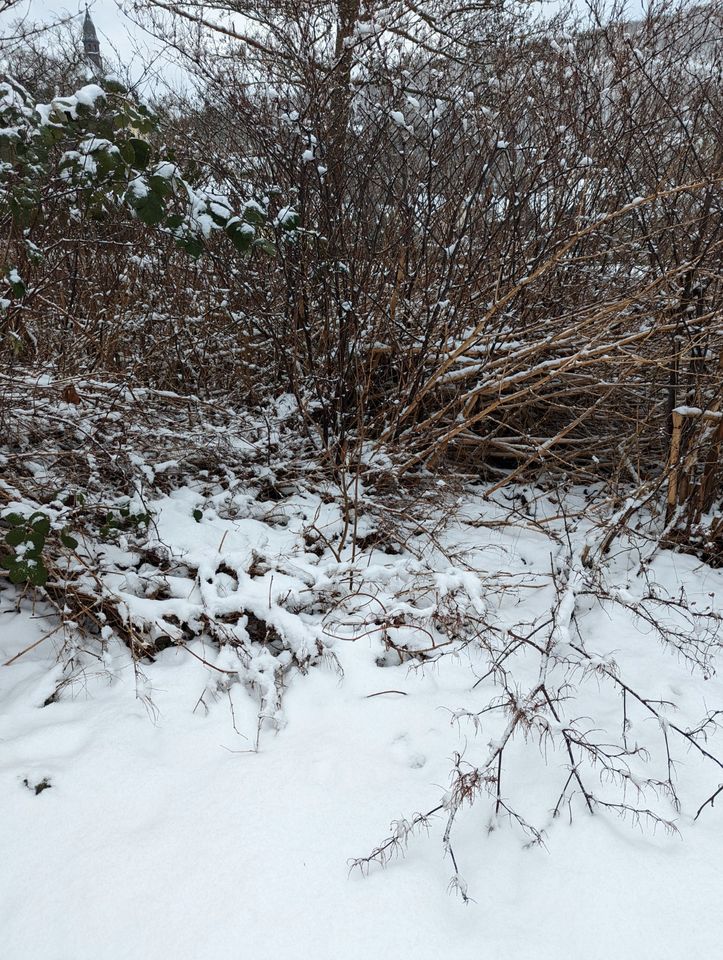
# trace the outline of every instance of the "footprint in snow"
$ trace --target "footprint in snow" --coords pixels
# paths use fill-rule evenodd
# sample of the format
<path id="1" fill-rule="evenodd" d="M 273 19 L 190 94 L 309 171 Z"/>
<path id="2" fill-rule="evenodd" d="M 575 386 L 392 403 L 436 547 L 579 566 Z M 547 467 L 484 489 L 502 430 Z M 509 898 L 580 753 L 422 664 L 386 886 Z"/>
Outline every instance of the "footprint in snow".
<path id="1" fill-rule="evenodd" d="M 412 769 L 420 769 L 426 765 L 427 759 L 424 753 L 414 749 L 408 734 L 404 733 L 396 737 L 392 742 L 392 749 L 397 759 Z"/>

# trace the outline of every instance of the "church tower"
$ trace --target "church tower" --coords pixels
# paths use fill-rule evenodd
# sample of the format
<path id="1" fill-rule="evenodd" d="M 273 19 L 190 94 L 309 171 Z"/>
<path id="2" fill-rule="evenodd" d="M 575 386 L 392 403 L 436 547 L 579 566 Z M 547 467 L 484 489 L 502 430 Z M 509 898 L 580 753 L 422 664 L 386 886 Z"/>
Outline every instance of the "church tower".
<path id="1" fill-rule="evenodd" d="M 83 45 L 85 57 L 98 72 L 103 69 L 102 59 L 100 53 L 100 47 L 95 27 L 86 6 L 85 18 L 83 25 Z"/>

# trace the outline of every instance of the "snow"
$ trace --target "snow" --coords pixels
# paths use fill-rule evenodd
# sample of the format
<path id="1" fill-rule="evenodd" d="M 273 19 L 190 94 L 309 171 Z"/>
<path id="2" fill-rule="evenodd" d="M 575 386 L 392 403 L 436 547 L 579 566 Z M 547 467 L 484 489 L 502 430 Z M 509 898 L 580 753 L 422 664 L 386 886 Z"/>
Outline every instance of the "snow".
<path id="1" fill-rule="evenodd" d="M 75 93 L 74 97 L 78 104 L 87 106 L 93 108 L 98 99 L 104 99 L 106 95 L 102 88 L 96 84 L 87 84 L 81 88 Z"/>
<path id="2" fill-rule="evenodd" d="M 163 161 L 155 165 L 152 172 L 154 176 L 160 177 L 167 180 L 174 180 L 180 176 L 180 171 L 176 164 L 167 161 Z"/>
<path id="3" fill-rule="evenodd" d="M 683 416 L 698 417 L 704 417 L 707 419 L 719 419 L 723 418 L 723 413 L 716 411 L 703 410 L 702 408 L 683 405 L 674 408 L 673 413 Z"/>
<path id="4" fill-rule="evenodd" d="M 36 109 L 44 126 L 53 122 L 53 115 L 59 113 L 66 113 L 73 119 L 78 119 L 78 106 L 84 106 L 94 110 L 98 100 L 106 98 L 105 92 L 96 84 L 87 84 L 79 89 L 72 95 L 64 97 L 56 97 L 48 104 L 37 104 Z"/>
<path id="5" fill-rule="evenodd" d="M 150 193 L 145 177 L 139 175 L 130 180 L 128 186 L 129 193 L 135 197 L 140 199 L 146 197 Z"/>
<path id="6" fill-rule="evenodd" d="M 392 110 L 389 115 L 394 124 L 404 129 L 410 133 L 414 133 L 414 129 L 412 125 L 407 123 L 404 113 L 398 110 Z"/>
<path id="7" fill-rule="evenodd" d="M 284 206 L 279 211 L 274 220 L 275 225 L 284 226 L 293 226 L 298 220 L 298 214 L 292 207 Z"/>
<path id="8" fill-rule="evenodd" d="M 210 497 L 188 486 L 153 501 L 149 542 L 171 549 L 177 564 L 159 578 L 168 586 L 166 599 L 155 597 L 159 577 L 120 543 L 105 549 L 103 585 L 118 596 L 129 618 L 173 637 L 186 621 L 219 618 L 242 639 L 251 613 L 279 631 L 287 646 L 279 656 L 259 643 L 244 667 L 231 644 L 219 648 L 202 636 L 136 663 L 107 626 L 103 652 L 77 656 L 84 666 L 56 697 L 63 670 L 55 661 L 65 638 L 40 605 L 16 604 L 9 587 L 0 587 L 0 694 L 0 839 L 7 868 L 0 875 L 4 960 L 142 957 L 211 960 L 224 956 L 355 960 L 379 953 L 407 958 L 615 958 L 717 956 L 723 907 L 719 864 L 723 849 L 718 806 L 692 816 L 723 778 L 689 748 L 676 744 L 682 810 L 669 809 L 681 834 L 639 827 L 606 813 L 586 814 L 580 796 L 553 822 L 549 812 L 569 766 L 560 744 L 548 743 L 546 763 L 536 745 L 514 737 L 514 723 L 484 711 L 496 688 L 483 676 L 488 662 L 474 642 L 446 645 L 434 618 L 442 611 L 518 629 L 560 601 L 549 641 L 567 655 L 580 640 L 568 627 L 576 607 L 593 674 L 576 673 L 580 696 L 559 722 L 548 716 L 548 734 L 560 740 L 586 714 L 619 736 L 620 697 L 602 686 L 614 667 L 652 698 L 679 703 L 670 720 L 684 727 L 721 703 L 722 681 L 702 678 L 686 659 L 662 648 L 649 625 L 634 613 L 653 592 L 669 598 L 685 587 L 690 605 L 715 610 L 723 576 L 690 558 L 658 550 L 641 583 L 634 549 L 619 550 L 606 571 L 615 601 L 598 608 L 584 594 L 583 544 L 594 550 L 596 525 L 585 518 L 566 553 L 553 523 L 544 534 L 544 509 L 527 523 L 471 492 L 461 498 L 438 551 L 412 532 L 405 549 L 392 554 L 371 545 L 356 552 L 310 549 L 310 532 L 333 544 L 342 524 L 337 503 L 300 488 L 271 504 L 242 487 Z M 448 890 L 451 865 L 441 842 L 447 814 L 456 804 L 449 777 L 457 755 L 478 766 L 504 748 L 503 797 L 545 828 L 544 846 L 533 846 L 484 796 L 457 811 L 452 841 L 469 904 Z M 649 763 L 631 769 L 630 789 L 660 774 L 660 727 L 629 702 L 629 737 L 656 749 Z M 361 871 L 348 866 L 391 834 L 406 845 L 406 855 Z M 509 659 L 521 696 L 536 681 L 537 659 L 524 652 Z M 310 656 L 305 673 L 285 670 L 283 703 L 272 703 L 275 671 L 305 650 Z M 384 644 L 380 610 L 392 642 L 418 654 L 403 658 Z M 415 812 L 445 808 L 409 836 Z M 705 749 L 720 748 L 721 737 L 711 731 Z"/>
<path id="9" fill-rule="evenodd" d="M 83 153 L 74 150 L 64 151 L 61 160 L 61 177 L 65 179 L 71 179 L 75 174 L 79 173 L 91 179 L 97 172 L 97 165 L 95 159 L 88 153 Z"/>

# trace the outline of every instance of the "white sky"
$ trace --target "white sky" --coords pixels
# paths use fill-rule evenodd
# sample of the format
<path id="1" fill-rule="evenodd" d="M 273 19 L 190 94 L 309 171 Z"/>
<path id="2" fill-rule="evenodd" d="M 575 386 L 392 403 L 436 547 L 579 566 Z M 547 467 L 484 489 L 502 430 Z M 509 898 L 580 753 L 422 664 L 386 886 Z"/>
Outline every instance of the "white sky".
<path id="1" fill-rule="evenodd" d="M 146 34 L 124 15 L 114 0 L 89 0 L 88 6 L 98 35 L 102 55 L 108 64 L 115 60 L 114 50 L 126 66 L 130 68 L 135 79 L 140 72 L 142 63 L 157 59 L 158 65 L 167 60 L 163 51 L 163 44 Z M 78 0 L 69 3 L 62 0 L 24 0 L 0 17 L 0 39 L 7 34 L 10 23 L 22 17 L 30 21 L 52 23 L 62 19 L 73 18 L 80 44 L 82 24 L 85 12 L 85 3 Z M 181 72 L 166 65 L 162 72 L 166 79 L 176 77 L 181 82 Z"/>

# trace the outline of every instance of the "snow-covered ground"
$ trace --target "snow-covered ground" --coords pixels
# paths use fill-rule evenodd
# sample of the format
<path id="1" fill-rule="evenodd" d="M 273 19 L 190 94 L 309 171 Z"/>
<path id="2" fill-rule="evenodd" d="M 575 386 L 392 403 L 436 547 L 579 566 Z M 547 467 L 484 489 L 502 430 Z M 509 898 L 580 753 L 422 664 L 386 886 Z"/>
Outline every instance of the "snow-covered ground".
<path id="1" fill-rule="evenodd" d="M 683 736 L 723 705 L 723 684 L 712 672 L 718 648 L 707 631 L 723 594 L 723 577 L 694 559 L 624 540 L 603 563 L 608 602 L 595 601 L 586 582 L 580 546 L 595 543 L 590 523 L 577 523 L 568 541 L 561 520 L 539 525 L 528 508 L 511 514 L 470 494 L 432 539 L 411 528 L 407 545 L 396 553 L 371 537 L 354 555 L 327 547 L 339 542 L 340 512 L 307 492 L 264 504 L 239 492 L 211 497 L 183 488 L 153 502 L 154 534 L 177 561 L 165 573 L 139 566 L 132 547 L 120 542 L 105 552 L 104 585 L 116 592 L 130 621 L 166 635 L 208 617 L 224 623 L 231 641 L 220 647 L 198 628 L 194 639 L 135 664 L 126 646 L 114 639 L 79 644 L 70 675 L 63 632 L 56 632 L 0 670 L 0 914 L 3 960 L 216 960 L 222 958 L 345 960 L 383 955 L 420 960 L 528 960 L 718 957 L 723 933 L 723 794 L 694 821 L 697 809 L 723 782 L 723 770 Z M 680 834 L 598 805 L 590 816 L 575 771 L 603 803 L 621 798 L 620 778 L 602 776 L 573 741 L 571 762 L 564 730 L 598 745 L 627 744 L 628 801 L 674 823 Z M 45 607 L 21 602 L 6 584 L 0 591 L 0 660 L 6 662 L 54 629 Z M 473 803 L 462 805 L 453 824 L 452 850 L 470 902 L 449 886 L 454 867 L 442 839 L 453 795 L 448 792 L 456 761 L 460 772 L 488 769 L 490 776 Z M 445 807 L 407 838 L 405 856 L 349 870 L 390 834 L 390 824 L 441 804 Z M 667 737 L 680 810 L 663 785 L 636 800 L 635 784 L 668 778 Z M 484 711 L 508 698 L 512 690 L 532 720 L 509 731 L 511 708 Z M 643 617 L 647 603 L 682 641 L 664 643 Z M 714 756 L 723 746 L 712 722 L 695 739 Z M 240 652 L 231 640 L 252 635 L 252 622 L 274 630 Z M 534 691 L 541 683 L 556 693 L 557 723 Z M 541 651 L 509 642 L 514 634 L 538 638 Z M 622 730 L 623 696 L 616 675 L 629 687 Z M 670 605 L 683 587 L 686 609 Z M 530 829 L 542 831 L 542 843 L 530 845 Z M 497 676 L 485 676 L 497 650 Z M 495 759 L 504 745 L 501 781 Z"/>

